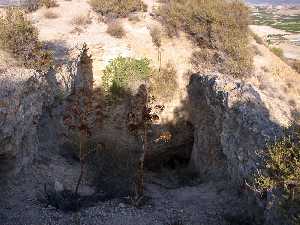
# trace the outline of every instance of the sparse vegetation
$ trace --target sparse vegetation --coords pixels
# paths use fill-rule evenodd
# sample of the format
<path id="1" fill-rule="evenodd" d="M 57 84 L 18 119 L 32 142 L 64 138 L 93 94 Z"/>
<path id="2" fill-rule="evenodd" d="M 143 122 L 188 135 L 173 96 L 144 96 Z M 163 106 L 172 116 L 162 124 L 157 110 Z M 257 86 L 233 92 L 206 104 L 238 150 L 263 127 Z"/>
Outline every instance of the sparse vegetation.
<path id="1" fill-rule="evenodd" d="M 249 29 L 248 31 L 249 15 L 248 9 L 241 1 L 226 1 L 222 0 L 212 1 L 199 1 L 189 0 L 185 1 L 177 0 L 172 0 L 164 2 L 158 11 L 159 17 L 170 36 L 178 35 L 178 31 L 183 30 L 188 33 L 198 46 L 212 48 L 216 48 L 225 53 L 228 59 L 225 66 L 222 68 L 226 68 L 225 72 L 230 73 L 235 76 L 243 76 L 249 73 L 252 69 L 252 58 L 248 48 L 248 43 Z"/>
<path id="2" fill-rule="evenodd" d="M 40 0 L 39 4 L 41 5 L 39 6 L 45 6 L 47 8 L 58 7 L 58 4 L 56 0 Z"/>
<path id="3" fill-rule="evenodd" d="M 123 1 L 117 0 L 109 0 L 111 1 L 103 0 L 90 0 L 90 3 L 93 9 L 97 12 L 103 16 L 105 16 L 113 18 L 121 18 L 126 17 L 130 14 L 134 12 L 141 11 L 146 11 L 148 6 L 144 4 L 143 1 L 139 0 L 121 0 Z"/>
<path id="4" fill-rule="evenodd" d="M 44 17 L 48 19 L 54 19 L 58 18 L 58 14 L 50 10 L 49 10 L 44 13 Z"/>
<path id="5" fill-rule="evenodd" d="M 140 22 L 140 17 L 137 15 L 129 15 L 128 20 L 134 23 Z"/>
<path id="6" fill-rule="evenodd" d="M 161 37 L 162 36 L 161 31 L 159 28 L 160 27 L 154 26 L 156 27 L 152 27 L 150 30 L 150 34 L 152 38 L 152 40 L 154 44 L 157 48 L 160 48 L 162 43 L 160 42 L 162 42 Z"/>
<path id="7" fill-rule="evenodd" d="M 300 220 L 300 150 L 300 129 L 298 125 L 293 126 L 287 131 L 285 136 L 279 140 L 277 140 L 274 144 L 269 146 L 266 158 L 266 165 L 263 171 L 259 172 L 256 176 L 256 187 L 260 193 L 274 191 L 276 190 L 276 193 L 280 193 L 279 200 L 279 206 L 286 220 L 291 222 L 293 224 L 299 224 Z"/>
<path id="8" fill-rule="evenodd" d="M 299 74 L 300 72 L 300 60 L 295 60 L 295 61 L 291 63 L 293 69 L 294 68 Z"/>
<path id="9" fill-rule="evenodd" d="M 130 85 L 134 85 L 148 79 L 150 75 L 151 70 L 149 64 L 150 66 L 150 62 L 147 58 L 141 59 L 136 59 L 130 58 L 118 57 L 109 64 L 104 71 L 104 74 L 102 78 L 103 83 L 103 87 L 106 92 L 107 93 L 111 94 L 116 97 L 121 96 L 122 92 L 130 89 Z"/>
<path id="10" fill-rule="evenodd" d="M 121 38 L 125 36 L 125 31 L 122 26 L 120 22 L 113 22 L 109 24 L 108 23 L 108 27 L 106 32 L 112 36 L 117 38 Z"/>
<path id="11" fill-rule="evenodd" d="M 150 93 L 157 98 L 162 98 L 160 99 L 168 100 L 172 99 L 178 88 L 177 80 L 176 71 L 175 67 L 171 64 L 167 64 L 166 66 L 160 69 L 160 71 L 154 70 L 152 73 L 150 80 Z"/>
<path id="12" fill-rule="evenodd" d="M 283 59 L 284 57 L 283 50 L 281 48 L 273 47 L 272 46 L 271 50 L 274 54 L 278 56 L 278 57 Z"/>
<path id="13" fill-rule="evenodd" d="M 196 70 L 199 70 L 205 68 L 211 68 L 211 65 L 215 64 L 214 60 L 213 62 L 213 58 L 214 54 L 212 50 L 206 48 L 202 48 L 204 49 L 194 51 L 192 54 L 190 61 L 193 66 Z"/>
<path id="14" fill-rule="evenodd" d="M 90 14 L 86 14 L 88 15 L 79 15 L 74 17 L 71 22 L 72 24 L 78 27 L 82 27 L 92 23 L 92 18 L 91 20 Z"/>
<path id="15" fill-rule="evenodd" d="M 259 36 L 256 34 L 252 32 L 252 35 L 257 44 L 263 45 L 264 43 L 263 39 Z"/>
<path id="16" fill-rule="evenodd" d="M 158 53 L 159 71 L 161 67 L 161 61 L 162 61 L 161 57 L 161 53 L 160 48 L 162 44 L 162 40 L 160 39 L 162 39 L 161 35 L 162 37 L 161 30 L 158 28 L 160 27 L 155 26 L 150 29 L 150 36 L 151 34 L 153 44 L 156 46 Z"/>
<path id="17" fill-rule="evenodd" d="M 24 13 L 18 9 L 12 8 L 7 10 L 6 14 L 0 18 L 0 47 L 5 50 L 12 54 L 21 60 L 25 66 L 39 70 L 47 70 L 53 62 L 50 52 L 43 49 L 43 45 L 38 39 L 38 31 L 26 17 Z"/>

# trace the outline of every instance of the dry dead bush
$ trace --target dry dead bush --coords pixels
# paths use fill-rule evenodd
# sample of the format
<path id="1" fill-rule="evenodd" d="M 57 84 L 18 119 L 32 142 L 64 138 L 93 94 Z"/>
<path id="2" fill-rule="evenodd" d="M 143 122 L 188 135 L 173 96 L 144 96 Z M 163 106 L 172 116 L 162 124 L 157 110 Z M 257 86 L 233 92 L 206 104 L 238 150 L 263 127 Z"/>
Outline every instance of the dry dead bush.
<path id="1" fill-rule="evenodd" d="M 91 20 L 90 14 L 86 14 L 88 15 L 80 15 L 76 16 L 71 20 L 71 24 L 79 27 L 83 27 L 88 25 L 92 23 L 92 18 Z"/>
<path id="2" fill-rule="evenodd" d="M 148 6 L 144 4 L 142 0 L 121 0 L 123 1 L 117 0 L 109 0 L 111 1 L 103 0 L 90 0 L 91 5 L 94 10 L 95 11 L 103 16 L 106 16 L 114 18 L 119 18 L 126 17 L 130 14 L 134 12 L 142 11 L 146 11 Z"/>
<path id="3" fill-rule="evenodd" d="M 263 45 L 264 43 L 263 39 L 259 36 L 253 32 L 252 31 L 252 35 L 257 44 Z"/>
<path id="4" fill-rule="evenodd" d="M 223 68 L 227 68 L 226 73 L 230 73 L 234 76 L 243 76 L 251 72 L 252 68 L 252 58 L 249 52 L 248 46 L 249 40 L 249 31 L 248 27 L 249 19 L 249 12 L 247 7 L 240 1 L 233 1 L 217 0 L 213 1 L 199 0 L 188 0 L 184 1 L 180 0 L 163 0 L 163 3 L 157 12 L 158 17 L 166 29 L 167 33 L 171 36 L 177 35 L 180 30 L 187 32 L 197 45 L 206 48 L 206 47 L 220 50 L 227 56 L 224 58 L 228 60 Z"/>
<path id="5" fill-rule="evenodd" d="M 45 6 L 47 8 L 57 7 L 59 6 L 56 0 L 40 0 L 40 6 Z"/>
<path id="6" fill-rule="evenodd" d="M 194 69 L 199 70 L 207 68 L 211 68 L 211 65 L 213 65 L 213 51 L 209 49 L 205 48 L 206 49 L 197 50 L 193 52 L 191 57 L 190 61 L 194 68 Z"/>
<path id="7" fill-rule="evenodd" d="M 175 95 L 178 88 L 178 84 L 176 78 L 177 77 L 176 72 L 175 66 L 169 63 L 164 67 L 161 68 L 160 71 L 156 70 L 152 71 L 152 74 L 150 80 L 150 91 L 152 95 L 159 99 L 168 100 L 172 99 L 174 95 Z"/>
<path id="8" fill-rule="evenodd" d="M 7 10 L 4 16 L 0 17 L 0 47 L 22 61 L 26 67 L 33 68 L 39 70 L 46 70 L 50 67 L 53 62 L 53 59 L 50 52 L 43 49 L 43 45 L 38 39 L 38 31 L 26 17 L 26 15 L 18 9 L 12 8 Z"/>
<path id="9" fill-rule="evenodd" d="M 140 21 L 140 19 L 138 15 L 129 15 L 128 20 L 133 23 L 141 22 Z"/>
<path id="10" fill-rule="evenodd" d="M 157 48 L 160 48 L 162 43 L 161 44 L 162 40 L 161 41 L 162 37 L 162 34 L 160 28 L 156 26 L 155 26 L 151 28 L 150 29 L 150 34 L 152 38 L 152 40 L 154 44 Z"/>
<path id="11" fill-rule="evenodd" d="M 272 46 L 271 50 L 274 54 L 280 58 L 283 58 L 284 57 L 283 50 L 281 48 L 273 47 Z"/>
<path id="12" fill-rule="evenodd" d="M 56 13 L 51 10 L 49 10 L 44 13 L 44 17 L 48 19 L 55 19 L 59 17 L 57 13 Z"/>
<path id="13" fill-rule="evenodd" d="M 294 60 L 296 61 L 292 62 L 291 66 L 292 64 L 292 68 L 294 68 L 299 74 L 300 72 L 300 60 Z"/>
<path id="14" fill-rule="evenodd" d="M 112 36 L 117 38 L 121 38 L 125 36 L 125 31 L 122 26 L 121 23 L 117 22 L 113 22 L 109 24 L 108 25 L 106 32 Z"/>

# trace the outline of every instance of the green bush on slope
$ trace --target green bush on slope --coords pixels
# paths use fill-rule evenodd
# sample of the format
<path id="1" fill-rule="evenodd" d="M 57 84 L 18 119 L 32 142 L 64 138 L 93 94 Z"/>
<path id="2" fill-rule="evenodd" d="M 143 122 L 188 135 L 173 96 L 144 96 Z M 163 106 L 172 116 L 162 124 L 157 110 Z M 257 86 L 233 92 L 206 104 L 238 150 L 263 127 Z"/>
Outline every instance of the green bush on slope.
<path id="1" fill-rule="evenodd" d="M 300 129 L 298 125 L 294 127 L 290 128 L 289 132 L 282 138 L 269 147 L 267 151 L 265 168 L 256 175 L 255 183 L 259 192 L 263 192 L 275 190 L 282 194 L 279 196 L 279 206 L 286 220 L 293 224 L 300 224 Z"/>
<path id="2" fill-rule="evenodd" d="M 6 14 L 0 18 L 0 47 L 6 51 L 12 54 L 22 61 L 25 66 L 31 68 L 42 70 L 49 68 L 52 62 L 52 58 L 49 52 L 44 50 L 42 44 L 38 39 L 38 30 L 34 27 L 30 21 L 26 19 L 25 14 L 21 11 L 17 9 L 12 8 L 7 10 Z"/>
<path id="3" fill-rule="evenodd" d="M 106 92 L 111 94 L 114 96 L 121 96 L 122 92 L 127 90 L 131 87 L 128 85 L 134 85 L 135 82 L 146 80 L 149 78 L 151 70 L 149 64 L 150 66 L 150 62 L 147 58 L 141 59 L 137 59 L 121 57 L 118 57 L 111 62 L 106 68 L 102 77 L 103 87 Z"/>

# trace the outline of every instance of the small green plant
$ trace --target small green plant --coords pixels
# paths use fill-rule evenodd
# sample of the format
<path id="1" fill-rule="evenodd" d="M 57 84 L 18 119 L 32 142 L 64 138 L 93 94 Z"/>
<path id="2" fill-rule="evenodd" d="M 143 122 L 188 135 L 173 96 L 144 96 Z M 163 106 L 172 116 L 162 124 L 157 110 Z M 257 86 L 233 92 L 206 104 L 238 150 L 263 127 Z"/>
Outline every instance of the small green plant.
<path id="1" fill-rule="evenodd" d="M 10 53 L 16 57 L 21 60 L 26 67 L 33 68 L 39 70 L 46 70 L 53 64 L 53 60 L 52 56 L 50 52 L 43 49 L 43 45 L 38 39 L 38 31 L 26 17 L 23 11 L 15 8 L 9 8 L 4 16 L 0 17 L 0 47 L 6 51 Z"/>
<path id="2" fill-rule="evenodd" d="M 288 130 L 286 135 L 272 145 L 269 146 L 267 151 L 265 168 L 256 175 L 255 182 L 257 190 L 261 193 L 269 191 L 277 190 L 277 192 L 282 194 L 279 196 L 279 206 L 283 214 L 289 222 L 291 220 L 292 224 L 300 224 L 300 127 L 295 125 Z"/>
<path id="3" fill-rule="evenodd" d="M 105 91 L 115 97 L 120 97 L 123 92 L 130 90 L 130 85 L 134 85 L 135 83 L 147 80 L 149 78 L 151 70 L 149 64 L 150 66 L 150 62 L 147 58 L 141 59 L 136 59 L 130 58 L 118 57 L 111 62 L 106 68 L 103 75 L 102 79 L 103 83 L 103 87 Z"/>
<path id="4" fill-rule="evenodd" d="M 103 16 L 106 16 L 114 18 L 123 18 L 134 12 L 142 11 L 146 11 L 148 6 L 144 4 L 143 1 L 139 0 L 109 0 L 111 1 L 103 0 L 90 0 L 91 5 L 94 10 L 95 11 Z"/>
<path id="5" fill-rule="evenodd" d="M 273 47 L 272 46 L 271 51 L 280 58 L 283 58 L 284 57 L 283 50 L 281 48 Z"/>
<path id="6" fill-rule="evenodd" d="M 125 31 L 122 26 L 119 22 L 114 22 L 109 24 L 106 32 L 112 36 L 117 38 L 121 38 L 125 36 Z"/>

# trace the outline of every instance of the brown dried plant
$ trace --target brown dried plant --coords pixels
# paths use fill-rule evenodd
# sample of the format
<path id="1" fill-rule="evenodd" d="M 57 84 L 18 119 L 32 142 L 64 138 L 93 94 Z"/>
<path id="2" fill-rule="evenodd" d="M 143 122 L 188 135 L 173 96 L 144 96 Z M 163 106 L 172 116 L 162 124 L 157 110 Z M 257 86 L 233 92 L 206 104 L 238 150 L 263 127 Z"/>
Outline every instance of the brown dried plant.
<path id="1" fill-rule="evenodd" d="M 150 141 L 148 137 L 149 130 L 154 122 L 158 121 L 159 117 L 156 111 L 162 111 L 164 108 L 164 106 L 157 105 L 152 108 L 151 106 L 154 98 L 149 95 L 149 91 L 146 85 L 142 84 L 139 88 L 138 92 L 134 97 L 132 101 L 132 106 L 131 110 L 128 115 L 127 126 L 129 131 L 140 137 L 142 141 L 142 153 L 139 160 L 136 177 L 134 185 L 134 195 L 132 201 L 134 205 L 139 206 L 144 197 L 144 165 L 145 159 L 149 151 L 149 143 Z"/>
<path id="2" fill-rule="evenodd" d="M 94 151 L 88 148 L 88 142 L 92 134 L 92 129 L 96 126 L 101 122 L 102 114 L 100 102 L 98 105 L 95 100 L 97 96 L 93 94 L 92 83 L 86 85 L 87 87 L 74 88 L 72 93 L 69 97 L 69 101 L 65 111 L 66 112 L 63 119 L 64 124 L 68 127 L 68 134 L 72 133 L 78 135 L 78 140 L 80 167 L 80 172 L 75 189 L 75 194 L 78 195 L 78 191 L 84 174 L 86 160 L 89 155 Z M 81 51 L 80 61 L 84 63 L 91 63 L 91 57 L 87 53 L 88 49 L 85 43 Z"/>

